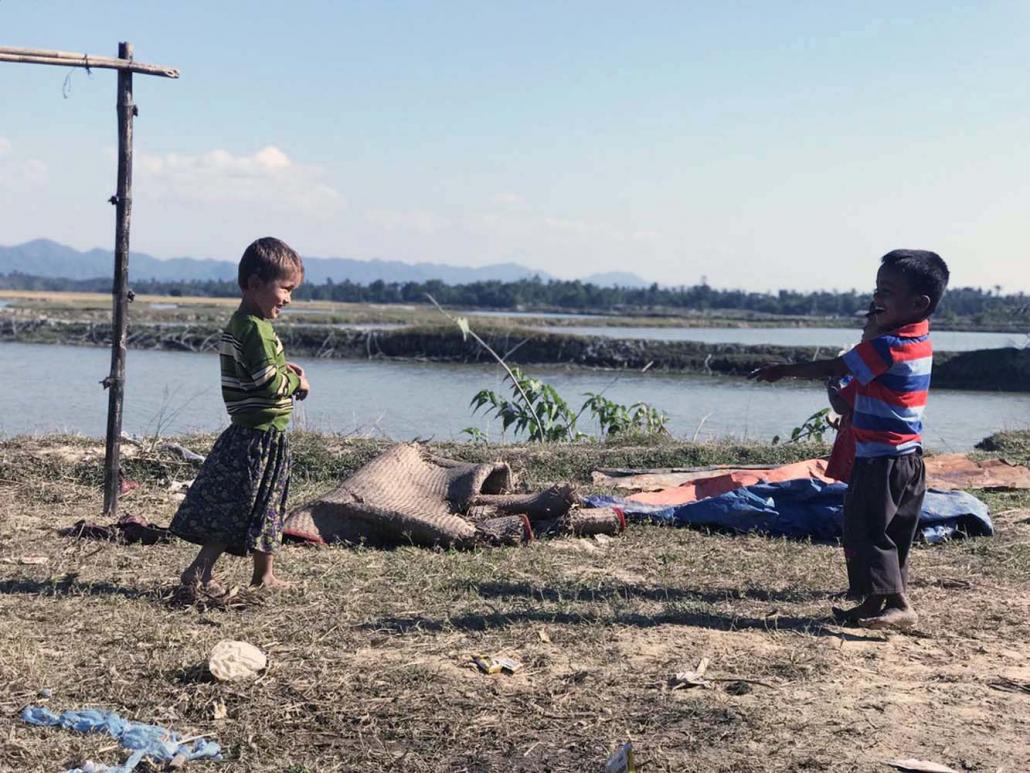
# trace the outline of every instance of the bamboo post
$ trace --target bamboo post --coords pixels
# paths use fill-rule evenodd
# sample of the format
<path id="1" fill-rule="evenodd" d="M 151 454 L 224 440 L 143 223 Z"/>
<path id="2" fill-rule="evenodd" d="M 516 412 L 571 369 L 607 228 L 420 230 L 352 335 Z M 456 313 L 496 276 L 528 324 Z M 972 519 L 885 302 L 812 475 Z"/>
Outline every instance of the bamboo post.
<path id="1" fill-rule="evenodd" d="M 118 163 L 117 172 L 117 192 L 111 200 L 116 206 L 112 330 L 112 353 L 110 374 L 106 380 L 109 396 L 104 474 L 104 514 L 111 517 L 116 516 L 120 486 L 120 442 L 124 393 L 128 294 L 128 264 L 131 209 L 133 120 L 136 110 L 133 100 L 132 72 L 127 69 L 118 69 L 117 74 Z M 131 60 L 133 51 L 131 43 L 121 41 L 118 52 L 119 59 Z"/>

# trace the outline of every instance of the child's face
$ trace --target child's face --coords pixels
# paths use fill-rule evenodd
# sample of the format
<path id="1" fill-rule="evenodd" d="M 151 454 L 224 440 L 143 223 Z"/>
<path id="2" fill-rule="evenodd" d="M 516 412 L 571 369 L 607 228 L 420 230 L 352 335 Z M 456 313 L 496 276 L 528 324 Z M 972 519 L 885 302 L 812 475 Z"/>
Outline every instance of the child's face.
<path id="1" fill-rule="evenodd" d="M 884 266 L 877 273 L 876 287 L 873 297 L 874 312 L 872 319 L 880 330 L 887 331 L 924 318 L 930 303 L 929 296 L 915 293 L 904 276 L 892 268 Z"/>
<path id="2" fill-rule="evenodd" d="M 291 276 L 265 281 L 254 275 L 249 277 L 247 286 L 243 293 L 244 303 L 253 311 L 265 319 L 276 319 L 283 308 L 291 302 L 291 294 L 300 284 L 300 276 L 295 274 Z"/>

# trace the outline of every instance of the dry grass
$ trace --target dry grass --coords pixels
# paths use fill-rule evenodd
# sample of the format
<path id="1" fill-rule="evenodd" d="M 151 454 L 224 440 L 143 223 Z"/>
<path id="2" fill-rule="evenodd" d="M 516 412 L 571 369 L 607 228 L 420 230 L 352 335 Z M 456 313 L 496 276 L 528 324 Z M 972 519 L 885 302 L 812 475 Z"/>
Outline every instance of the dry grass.
<path id="1" fill-rule="evenodd" d="M 999 678 L 1030 682 L 1030 503 L 1025 495 L 990 495 L 998 517 L 999 537 L 915 551 L 913 596 L 925 619 L 914 635 L 887 635 L 837 628 L 826 619 L 827 596 L 845 584 L 840 551 L 830 546 L 636 526 L 613 542 L 567 541 L 477 552 L 286 548 L 281 572 L 297 586 L 229 609 L 182 606 L 173 599 L 177 575 L 193 553 L 189 545 L 132 546 L 62 539 L 53 530 L 99 513 L 98 458 L 81 459 L 87 440 L 54 439 L 0 442 L 0 729 L 0 770 L 53 771 L 92 759 L 115 760 L 110 739 L 28 727 L 16 718 L 22 705 L 43 703 L 57 710 L 91 705 L 113 708 L 130 718 L 172 726 L 187 735 L 210 734 L 225 747 L 227 762 L 192 767 L 230 771 L 592 771 L 620 742 L 634 740 L 647 771 L 884 770 L 883 759 L 910 755 L 976 771 L 1030 770 L 1030 695 L 991 687 Z M 460 448 L 465 455 L 507 456 L 531 485 L 570 476 L 583 483 L 591 465 L 774 455 L 803 451 L 671 446 L 648 448 L 586 446 L 548 450 Z M 377 452 L 376 443 L 304 436 L 298 439 L 297 502 Z M 165 523 L 176 507 L 165 481 L 190 477 L 189 466 L 145 452 L 131 461 L 130 471 L 143 485 L 124 500 L 123 509 Z M 257 682 L 229 685 L 212 682 L 202 665 L 214 644 L 225 637 L 251 641 L 269 654 L 270 668 Z M 512 655 L 526 666 L 513 676 L 485 676 L 468 666 L 472 654 Z M 673 672 L 694 666 L 709 657 L 712 687 L 672 691 L 666 682 Z M 237 558 L 222 567 L 227 580 L 244 584 L 249 566 Z M 45 564 L 17 563 L 30 555 L 47 559 Z M 221 703 L 228 717 L 213 719 Z"/>

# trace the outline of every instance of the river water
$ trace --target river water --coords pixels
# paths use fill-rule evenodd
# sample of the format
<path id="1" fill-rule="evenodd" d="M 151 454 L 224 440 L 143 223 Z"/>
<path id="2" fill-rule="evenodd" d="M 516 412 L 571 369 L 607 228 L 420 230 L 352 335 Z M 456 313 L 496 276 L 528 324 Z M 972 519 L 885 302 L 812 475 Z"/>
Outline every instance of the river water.
<path id="1" fill-rule="evenodd" d="M 552 332 L 618 338 L 758 345 L 807 346 L 825 347 L 833 352 L 851 346 L 860 339 L 860 330 L 844 328 L 707 328 L 594 326 L 547 327 Z M 934 331 L 932 335 L 934 349 L 938 351 L 958 351 L 1010 347 L 1022 348 L 1030 345 L 1030 338 L 1027 334 L 1009 333 L 953 331 Z"/>
<path id="2" fill-rule="evenodd" d="M 306 428 L 334 432 L 380 435 L 402 440 L 417 438 L 462 439 L 461 429 L 476 425 L 493 440 L 499 439 L 499 423 L 470 413 L 469 401 L 480 388 L 503 389 L 501 370 L 494 366 L 296 358 L 312 380 L 313 394 L 295 410 L 295 421 Z M 621 373 L 553 368 L 533 368 L 533 374 L 549 382 L 578 409 L 584 393 L 604 390 L 608 397 L 620 403 L 647 402 L 668 413 L 670 430 L 676 437 L 706 439 L 729 437 L 764 441 L 785 433 L 826 404 L 822 388 L 797 382 L 769 385 L 754 384 L 743 379 L 655 373 Z M 0 436 L 62 431 L 100 437 L 105 431 L 107 396 L 98 383 L 109 371 L 110 351 L 102 348 L 0 343 L 0 365 L 12 384 L 7 409 L 0 414 Z M 215 354 L 129 350 L 123 429 L 130 434 L 163 435 L 222 429 L 228 423 L 220 397 L 218 361 Z M 1030 394 L 933 390 L 926 414 L 925 443 L 935 450 L 967 450 L 985 436 L 1002 429 L 1030 429 Z"/>

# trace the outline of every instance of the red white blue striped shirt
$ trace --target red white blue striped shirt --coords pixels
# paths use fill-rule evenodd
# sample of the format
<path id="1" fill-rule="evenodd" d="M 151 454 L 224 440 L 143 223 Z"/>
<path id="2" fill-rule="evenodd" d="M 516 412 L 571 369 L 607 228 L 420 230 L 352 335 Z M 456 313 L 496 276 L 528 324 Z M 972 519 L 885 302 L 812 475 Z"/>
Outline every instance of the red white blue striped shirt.
<path id="1" fill-rule="evenodd" d="M 858 457 L 898 456 L 912 453 L 921 448 L 922 416 L 927 400 L 932 368 L 932 347 L 929 336 L 929 321 L 923 320 L 902 327 L 856 346 L 843 356 L 844 363 L 857 382 L 852 423 Z"/>

